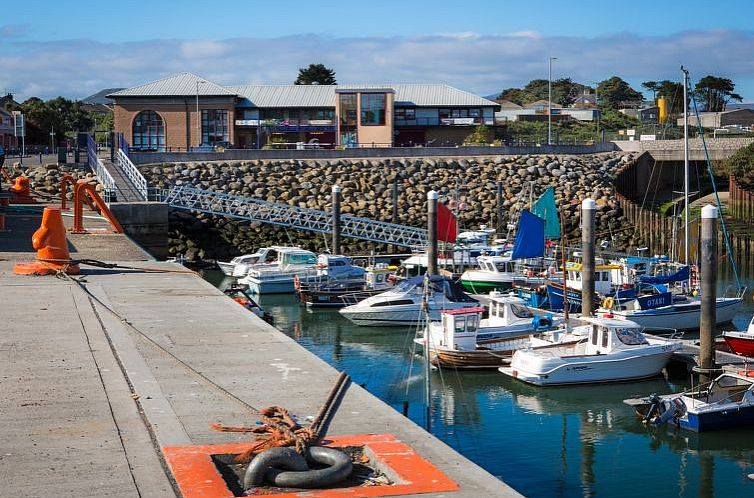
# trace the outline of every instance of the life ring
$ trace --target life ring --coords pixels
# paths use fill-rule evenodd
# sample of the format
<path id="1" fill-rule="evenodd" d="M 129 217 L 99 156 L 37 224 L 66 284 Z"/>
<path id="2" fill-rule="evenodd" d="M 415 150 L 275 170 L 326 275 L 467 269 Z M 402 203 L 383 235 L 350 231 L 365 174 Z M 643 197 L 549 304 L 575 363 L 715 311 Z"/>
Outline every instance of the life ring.
<path id="1" fill-rule="evenodd" d="M 297 290 L 301 289 L 300 288 L 300 279 L 298 274 L 295 274 L 294 277 L 294 288 Z"/>
<path id="2" fill-rule="evenodd" d="M 387 278 L 386 280 L 389 284 L 394 285 L 397 283 L 397 279 L 396 275 L 392 274 L 390 274 Z"/>
<path id="3" fill-rule="evenodd" d="M 609 310 L 613 308 L 614 304 L 614 298 L 612 297 L 607 297 L 603 300 L 602 305 L 602 307 Z"/>
<path id="4" fill-rule="evenodd" d="M 530 269 L 528 271 L 527 269 L 526 276 L 528 277 L 532 277 L 534 276 L 534 272 Z"/>

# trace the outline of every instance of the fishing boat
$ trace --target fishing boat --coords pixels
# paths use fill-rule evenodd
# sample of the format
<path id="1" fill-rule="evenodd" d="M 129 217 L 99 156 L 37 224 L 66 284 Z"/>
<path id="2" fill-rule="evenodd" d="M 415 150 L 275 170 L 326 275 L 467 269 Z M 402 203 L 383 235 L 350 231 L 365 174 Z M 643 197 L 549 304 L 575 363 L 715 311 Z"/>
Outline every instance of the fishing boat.
<path id="1" fill-rule="evenodd" d="M 749 323 L 746 331 L 726 331 L 722 334 L 725 342 L 733 353 L 748 357 L 754 357 L 754 316 Z"/>
<path id="2" fill-rule="evenodd" d="M 370 326 L 406 326 L 418 324 L 422 317 L 422 308 L 426 307 L 430 320 L 439 321 L 443 310 L 476 307 L 480 303 L 466 294 L 458 283 L 448 277 L 439 275 L 413 277 L 397 284 L 394 288 L 345 307 L 339 310 L 342 315 L 357 325 Z"/>
<path id="3" fill-rule="evenodd" d="M 646 423 L 656 426 L 668 424 L 696 432 L 704 432 L 712 430 L 754 426 L 754 377 L 749 377 L 747 370 L 736 373 L 726 372 L 720 375 L 711 382 L 681 393 L 662 395 L 653 394 L 648 397 L 624 400 L 625 403 L 634 408 L 638 416 Z"/>
<path id="4" fill-rule="evenodd" d="M 254 294 L 292 293 L 295 291 L 294 280 L 297 275 L 301 278 L 307 276 L 312 276 L 316 275 L 317 256 L 313 252 L 299 248 L 287 247 L 277 247 L 276 251 L 278 260 L 273 263 L 251 266 L 248 271 L 246 276 L 239 280 L 240 284 L 247 285 L 250 291 Z"/>
<path id="5" fill-rule="evenodd" d="M 582 276 L 583 266 L 581 262 L 570 261 L 565 263 L 566 283 L 550 281 L 546 284 L 550 309 L 554 311 L 562 311 L 564 306 L 563 289 L 566 288 L 566 298 L 570 312 L 580 312 L 582 295 Z M 594 283 L 597 302 L 607 296 L 612 297 L 620 302 L 635 296 L 635 291 L 632 285 L 628 284 L 623 277 L 624 268 L 621 264 L 607 263 L 598 258 L 595 262 L 595 274 Z M 576 253 L 577 257 L 581 255 Z"/>
<path id="6" fill-rule="evenodd" d="M 510 257 L 500 256 L 482 256 L 477 257 L 477 263 L 479 267 L 475 269 L 467 269 L 462 275 L 460 280 L 461 284 L 466 291 L 479 294 L 485 294 L 494 290 L 506 290 L 511 288 L 517 276 L 516 272 L 515 263 Z M 523 275 L 518 275 L 519 279 L 523 281 Z"/>
<path id="7" fill-rule="evenodd" d="M 518 350 L 514 353 L 510 365 L 499 368 L 502 373 L 516 379 L 539 386 L 562 385 L 624 381 L 651 377 L 660 373 L 673 353 L 681 348 L 681 341 L 652 337 L 647 337 L 642 334 L 640 326 L 633 322 L 619 319 L 602 317 L 579 318 L 586 323 L 585 327 L 586 338 L 580 342 L 543 349 Z"/>
<path id="8" fill-rule="evenodd" d="M 294 284 L 299 301 L 309 307 L 338 308 L 362 300 L 385 291 L 393 287 L 397 282 L 394 273 L 394 269 L 383 263 L 378 263 L 362 269 L 361 275 L 344 278 L 325 274 L 318 274 L 317 276 L 303 279 L 298 278 L 294 279 Z"/>
<path id="9" fill-rule="evenodd" d="M 429 357 L 433 365 L 441 367 L 467 369 L 497 368 L 518 349 L 532 347 L 531 335 L 547 336 L 549 342 L 560 343 L 583 338 L 569 333 L 564 327 L 556 327 L 562 323 L 562 318 L 549 316 L 536 316 L 524 305 L 522 300 L 513 296 L 499 296 L 490 301 L 489 318 L 481 318 L 485 308 L 477 307 L 442 311 L 442 322 L 430 322 L 414 342 L 420 345 L 429 344 Z"/>

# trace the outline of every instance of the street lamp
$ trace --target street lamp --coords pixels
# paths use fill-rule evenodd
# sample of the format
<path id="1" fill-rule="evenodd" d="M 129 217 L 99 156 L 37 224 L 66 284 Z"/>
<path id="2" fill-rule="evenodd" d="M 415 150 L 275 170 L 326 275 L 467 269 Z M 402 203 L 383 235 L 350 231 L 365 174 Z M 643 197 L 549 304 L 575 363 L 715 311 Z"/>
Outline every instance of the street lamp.
<path id="1" fill-rule="evenodd" d="M 557 57 L 549 57 L 548 60 L 548 145 L 552 145 L 552 121 L 551 117 L 552 85 L 552 61 L 557 59 Z"/>
<path id="2" fill-rule="evenodd" d="M 196 122 L 198 146 L 202 146 L 202 140 L 200 124 L 201 122 L 201 117 L 199 109 L 199 83 L 206 83 L 202 80 L 196 80 L 196 116 L 197 114 Z"/>

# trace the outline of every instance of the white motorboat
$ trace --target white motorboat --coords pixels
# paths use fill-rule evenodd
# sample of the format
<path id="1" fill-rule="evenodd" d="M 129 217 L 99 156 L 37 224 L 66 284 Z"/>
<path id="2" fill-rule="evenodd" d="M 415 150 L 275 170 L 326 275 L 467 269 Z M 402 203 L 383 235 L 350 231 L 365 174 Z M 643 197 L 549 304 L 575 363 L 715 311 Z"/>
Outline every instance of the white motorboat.
<path id="1" fill-rule="evenodd" d="M 426 296 L 425 295 L 425 276 L 419 276 L 408 279 L 398 284 L 392 289 L 339 310 L 341 314 L 357 325 L 372 326 L 407 326 L 417 324 L 423 317 L 423 300 L 426 299 L 426 305 L 430 320 L 439 321 L 443 310 L 476 307 L 480 304 L 474 299 L 465 294 L 460 286 L 448 277 L 434 275 L 428 278 Z"/>
<path id="2" fill-rule="evenodd" d="M 668 423 L 679 427 L 697 432 L 738 427 L 751 427 L 754 423 L 754 379 L 749 375 L 753 372 L 744 370 L 736 373 L 726 372 L 720 375 L 711 382 L 682 393 L 663 395 L 653 394 L 645 398 L 623 400 L 635 409 L 638 415 L 647 423 L 658 426 Z"/>
<path id="3" fill-rule="evenodd" d="M 516 262 L 505 256 L 487 256 L 484 255 L 477 257 L 478 269 L 467 269 L 462 275 L 460 281 L 466 291 L 479 294 L 495 290 L 503 290 L 510 289 L 517 277 L 522 280 L 524 275 L 516 275 Z"/>
<path id="4" fill-rule="evenodd" d="M 502 373 L 525 382 L 542 386 L 624 381 L 651 377 L 660 373 L 673 353 L 681 348 L 680 341 L 643 336 L 639 325 L 627 320 L 599 317 L 601 318 L 583 318 L 588 335 L 586 339 L 574 344 L 559 345 L 548 348 L 515 351 L 510 365 L 499 369 Z"/>
<path id="5" fill-rule="evenodd" d="M 245 277 L 250 268 L 258 265 L 267 264 L 273 264 L 278 258 L 278 251 L 282 249 L 299 249 L 294 247 L 275 246 L 259 248 L 256 252 L 235 257 L 229 262 L 217 262 L 218 267 L 222 270 L 225 275 L 240 278 Z"/>
<path id="6" fill-rule="evenodd" d="M 299 248 L 279 247 L 275 249 L 278 256 L 276 263 L 257 265 L 250 267 L 246 276 L 239 280 L 240 284 L 247 285 L 253 294 L 290 293 L 295 292 L 294 279 L 298 276 L 302 278 L 316 275 L 317 256 L 313 252 Z"/>

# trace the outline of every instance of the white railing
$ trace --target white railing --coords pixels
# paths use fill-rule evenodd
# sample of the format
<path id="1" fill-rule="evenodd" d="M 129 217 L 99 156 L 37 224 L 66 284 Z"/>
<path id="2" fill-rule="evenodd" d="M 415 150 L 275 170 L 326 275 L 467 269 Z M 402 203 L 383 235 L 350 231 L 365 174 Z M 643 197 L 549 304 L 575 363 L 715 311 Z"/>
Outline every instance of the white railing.
<path id="1" fill-rule="evenodd" d="M 282 203 L 275 203 L 249 197 L 245 197 L 184 186 L 176 186 L 162 196 L 162 200 L 171 207 L 282 226 L 298 229 L 327 233 L 331 231 L 332 213 L 318 210 L 301 208 Z M 427 229 L 418 228 L 341 214 L 341 236 L 405 247 L 427 246 Z"/>
<path id="2" fill-rule="evenodd" d="M 142 200 L 147 200 L 149 191 L 147 181 L 135 165 L 131 161 L 129 157 L 124 153 L 122 149 L 118 149 L 115 159 L 115 162 L 122 172 L 124 176 L 128 179 L 137 190 Z"/>
<path id="3" fill-rule="evenodd" d="M 96 153 L 88 152 L 88 162 L 90 167 L 104 188 L 104 198 L 105 202 L 110 202 L 116 199 L 118 190 L 115 181 L 109 172 L 102 163 Z"/>

